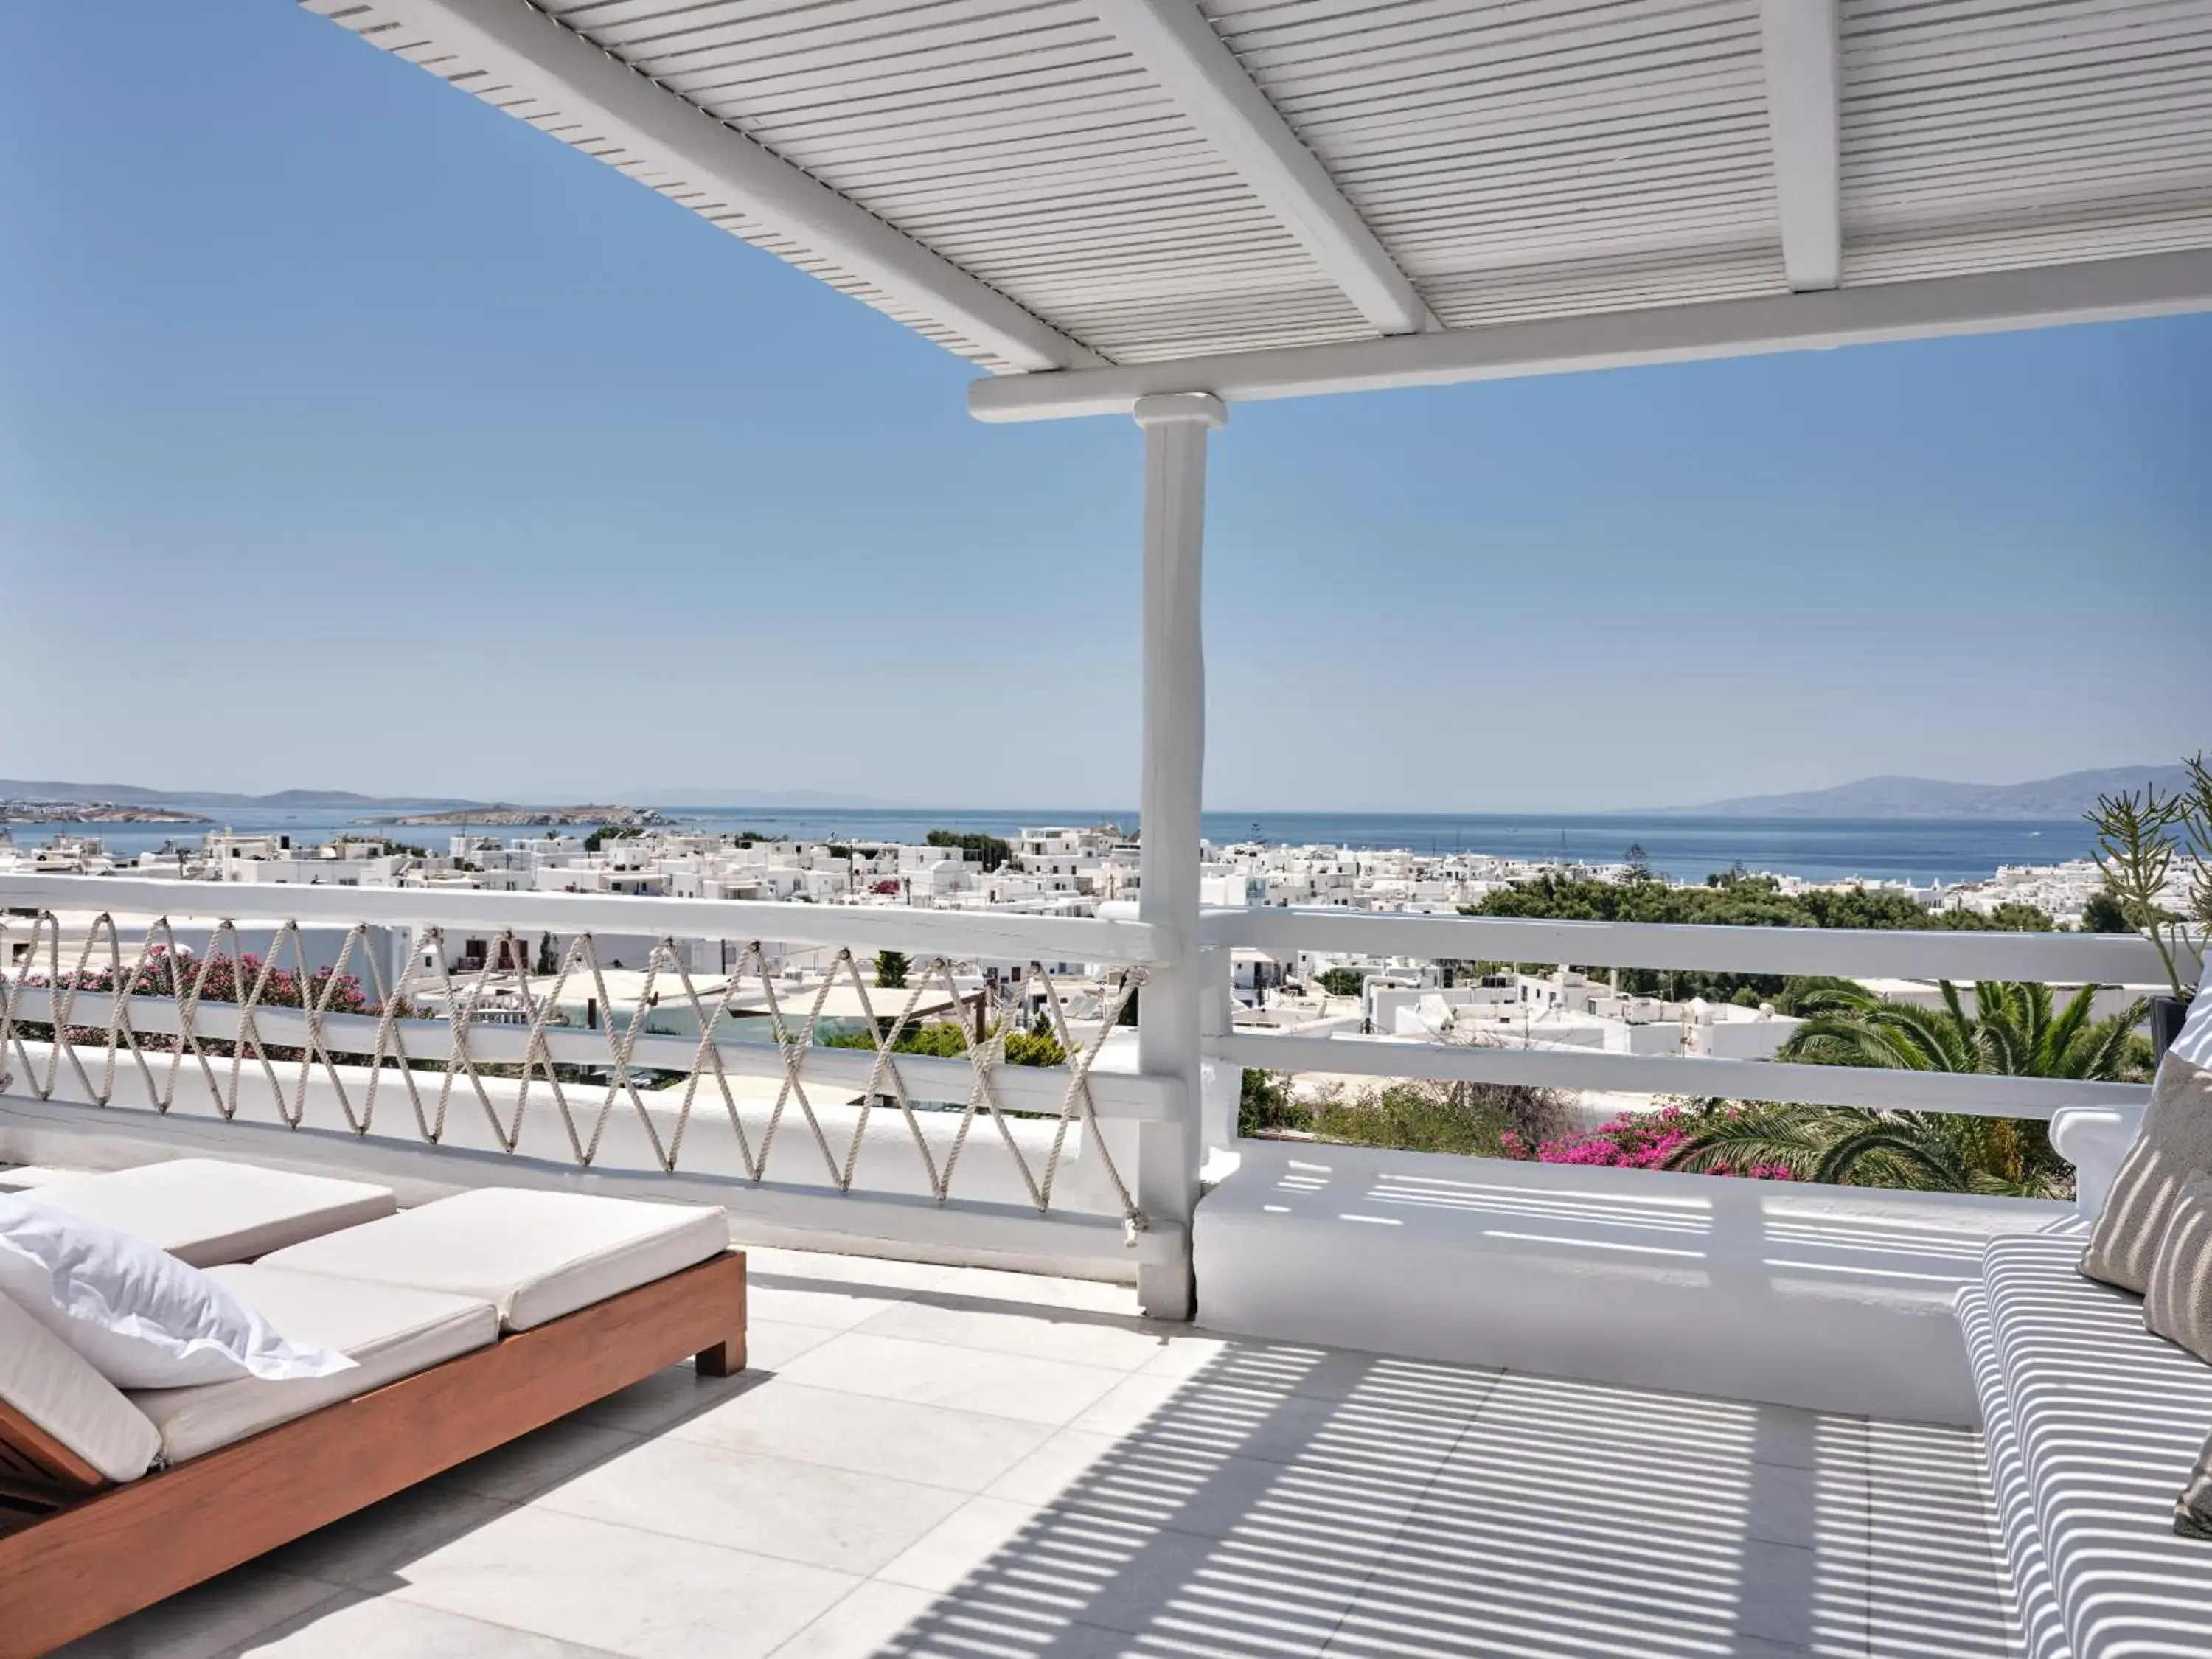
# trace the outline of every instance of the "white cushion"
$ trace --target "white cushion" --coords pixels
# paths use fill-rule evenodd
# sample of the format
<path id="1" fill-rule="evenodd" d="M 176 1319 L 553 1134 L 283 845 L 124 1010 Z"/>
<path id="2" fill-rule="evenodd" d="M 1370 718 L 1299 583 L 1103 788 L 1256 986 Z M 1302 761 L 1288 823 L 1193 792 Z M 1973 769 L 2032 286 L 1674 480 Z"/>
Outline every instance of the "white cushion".
<path id="1" fill-rule="evenodd" d="M 105 1173 L 71 1176 L 40 1183 L 29 1195 L 37 1202 L 55 1206 L 145 1240 L 198 1267 L 249 1260 L 314 1237 L 388 1215 L 398 1207 L 389 1188 L 211 1159 L 190 1158 Z"/>
<path id="2" fill-rule="evenodd" d="M 9 1297 L 0 1294 L 0 1400 L 111 1481 L 130 1481 L 143 1473 L 161 1449 L 161 1438 L 154 1425 L 83 1358 L 53 1335 Z"/>
<path id="3" fill-rule="evenodd" d="M 448 1292 L 491 1302 L 508 1330 L 527 1329 L 719 1255 L 729 1247 L 727 1216 L 720 1208 L 678 1206 L 568 1193 L 484 1188 L 274 1253 L 262 1265 Z"/>
<path id="4" fill-rule="evenodd" d="M 343 1355 L 290 1341 L 203 1272 L 142 1240 L 71 1213 L 18 1196 L 0 1199 L 0 1294 L 5 1294 L 118 1389 L 185 1386 L 252 1376 L 274 1380 L 321 1376 L 351 1365 Z"/>
<path id="5" fill-rule="evenodd" d="M 158 1430 L 162 1453 L 173 1462 L 182 1462 L 337 1401 L 357 1395 L 498 1340 L 498 1316 L 486 1302 L 426 1291 L 252 1266 L 233 1266 L 210 1269 L 210 1276 L 274 1324 L 356 1361 L 353 1369 L 311 1381 L 268 1382 L 249 1377 L 199 1387 L 140 1391 L 131 1401 Z"/>
<path id="6" fill-rule="evenodd" d="M 2212 1171 L 2212 1068 L 2191 1064 L 2178 1050 L 2170 1051 L 2159 1064 L 2138 1133 L 2114 1172 L 2079 1267 L 2090 1278 L 2142 1295 L 2148 1288 L 2151 1265 L 2169 1224 L 2185 1182 L 2193 1174 Z"/>

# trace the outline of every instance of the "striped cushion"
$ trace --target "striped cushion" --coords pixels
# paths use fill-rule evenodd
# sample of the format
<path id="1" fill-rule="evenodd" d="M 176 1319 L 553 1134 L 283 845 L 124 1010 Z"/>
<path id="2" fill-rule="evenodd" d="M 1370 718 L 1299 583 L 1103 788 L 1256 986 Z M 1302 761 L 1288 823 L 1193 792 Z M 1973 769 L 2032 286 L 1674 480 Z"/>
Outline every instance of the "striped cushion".
<path id="1" fill-rule="evenodd" d="M 2121 1164 L 2079 1266 L 2086 1276 L 2142 1295 L 2148 1290 L 2153 1264 L 2186 1181 L 2194 1175 L 2212 1173 L 2212 1070 L 2191 1064 L 2176 1050 L 2168 1052 L 2158 1069 L 2151 1102 L 2136 1139 Z M 2199 998 L 2199 1003 L 2212 1006 L 2212 999 Z"/>

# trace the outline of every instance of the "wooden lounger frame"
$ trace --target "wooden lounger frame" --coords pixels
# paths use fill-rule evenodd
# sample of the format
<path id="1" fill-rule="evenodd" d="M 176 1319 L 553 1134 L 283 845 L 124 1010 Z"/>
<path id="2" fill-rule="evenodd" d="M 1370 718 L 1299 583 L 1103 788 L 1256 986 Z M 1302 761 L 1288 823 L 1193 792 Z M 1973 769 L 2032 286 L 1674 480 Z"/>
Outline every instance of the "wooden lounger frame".
<path id="1" fill-rule="evenodd" d="M 745 1368 L 745 1262 L 742 1252 L 730 1253 L 131 1482 L 113 1486 L 19 1414 L 0 1405 L 0 1659 L 33 1659 L 614 1393 L 690 1356 L 703 1376 L 728 1376 Z"/>

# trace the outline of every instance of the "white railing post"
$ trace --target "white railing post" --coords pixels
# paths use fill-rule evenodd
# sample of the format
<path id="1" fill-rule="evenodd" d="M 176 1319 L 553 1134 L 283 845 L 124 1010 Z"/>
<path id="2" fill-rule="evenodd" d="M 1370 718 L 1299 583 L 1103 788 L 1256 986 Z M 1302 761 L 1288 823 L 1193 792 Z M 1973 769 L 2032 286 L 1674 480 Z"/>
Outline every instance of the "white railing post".
<path id="1" fill-rule="evenodd" d="M 1201 1140 L 1203 1158 L 1210 1160 L 1215 1152 L 1233 1151 L 1237 1146 L 1237 1119 L 1242 1090 L 1243 1067 L 1212 1058 L 1216 1044 L 1233 1035 L 1234 988 L 1232 956 L 1230 947 L 1202 945 L 1199 956 L 1202 983 Z"/>
<path id="2" fill-rule="evenodd" d="M 1133 413 L 1145 436 L 1140 919 L 1158 929 L 1160 965 L 1153 969 L 1139 999 L 1139 1049 L 1141 1071 L 1177 1080 L 1176 1121 L 1140 1127 L 1137 1201 L 1148 1218 L 1190 1227 L 1203 1152 L 1200 1094 L 1201 979 L 1198 959 L 1205 691 L 1200 602 L 1206 434 L 1226 419 L 1224 405 L 1211 395 L 1184 394 L 1139 399 Z M 1179 1261 L 1139 1267 L 1139 1294 L 1146 1312 L 1159 1318 L 1188 1318 L 1194 1308 L 1188 1252 Z"/>

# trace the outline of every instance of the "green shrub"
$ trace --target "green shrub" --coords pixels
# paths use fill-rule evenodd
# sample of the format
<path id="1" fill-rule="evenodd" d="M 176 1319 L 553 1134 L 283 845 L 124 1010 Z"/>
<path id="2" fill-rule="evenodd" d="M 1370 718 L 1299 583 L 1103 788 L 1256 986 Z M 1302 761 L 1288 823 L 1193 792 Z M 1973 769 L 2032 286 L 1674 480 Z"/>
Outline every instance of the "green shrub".
<path id="1" fill-rule="evenodd" d="M 1237 1133 L 1243 1137 L 1259 1137 L 1285 1130 L 1305 1132 L 1312 1127 L 1313 1110 L 1292 1097 L 1288 1075 L 1259 1069 L 1247 1069 L 1243 1072 Z"/>
<path id="2" fill-rule="evenodd" d="M 1326 1093 L 1311 1109 L 1311 1132 L 1319 1139 L 1394 1149 L 1486 1157 L 1512 1157 L 1515 1142 L 1550 1139 L 1565 1132 L 1568 1122 L 1562 1099 L 1553 1091 L 1514 1085 L 1392 1081 L 1352 1094 Z"/>
<path id="3" fill-rule="evenodd" d="M 894 1053 L 941 1058 L 963 1058 L 968 1054 L 969 1043 L 968 1027 L 959 1021 L 942 1020 L 909 1025 L 893 1046 Z M 1016 1030 L 1007 1035 L 1005 1059 L 1008 1065 L 1050 1068 L 1065 1064 L 1067 1055 L 1050 1030 Z M 823 1047 L 868 1050 L 876 1046 L 866 1029 L 830 1035 L 821 1039 Z"/>

